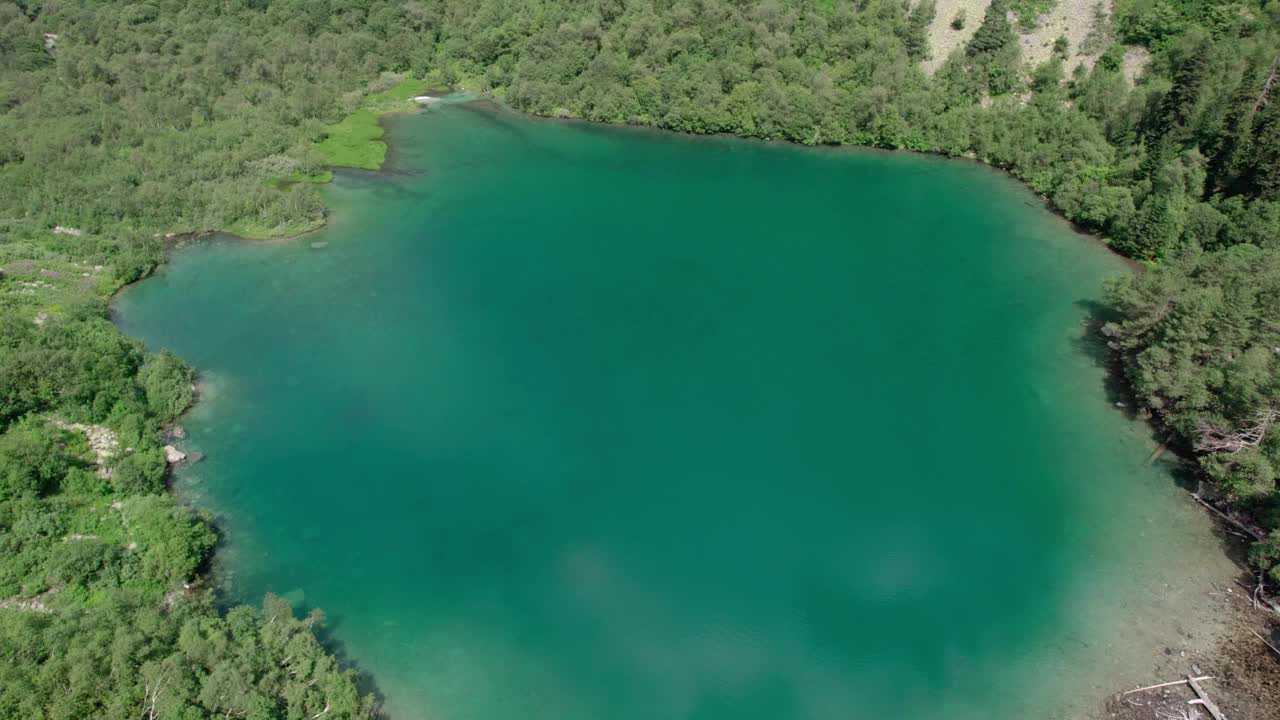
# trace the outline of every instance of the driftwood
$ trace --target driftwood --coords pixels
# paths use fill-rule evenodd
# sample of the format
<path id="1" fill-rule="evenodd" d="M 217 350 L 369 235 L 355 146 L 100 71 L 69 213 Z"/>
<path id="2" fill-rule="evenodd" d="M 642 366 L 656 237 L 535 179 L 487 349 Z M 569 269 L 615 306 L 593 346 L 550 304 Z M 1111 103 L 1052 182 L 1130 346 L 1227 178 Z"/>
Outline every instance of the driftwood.
<path id="1" fill-rule="evenodd" d="M 1166 687 L 1186 684 L 1188 680 L 1186 678 L 1177 680 L 1166 682 L 1127 691 L 1121 695 L 1126 695 Z M 1213 676 L 1200 676 L 1193 678 L 1197 681 L 1201 681 L 1214 679 Z"/>
<path id="2" fill-rule="evenodd" d="M 1235 583 L 1248 592 L 1248 595 L 1243 594 L 1229 593 L 1232 597 L 1237 597 L 1243 602 L 1249 603 L 1252 608 L 1258 611 L 1266 614 L 1273 619 L 1280 610 L 1275 599 L 1266 596 L 1256 587 L 1251 588 L 1250 586 L 1236 579 Z"/>
<path id="3" fill-rule="evenodd" d="M 1274 652 L 1278 655 L 1280 655 L 1280 650 L 1274 645 L 1257 632 L 1250 628 L 1250 632 L 1254 635 L 1265 644 Z"/>
<path id="4" fill-rule="evenodd" d="M 1204 707 L 1209 713 L 1214 720 L 1226 720 L 1225 717 L 1200 686 L 1195 678 L 1188 674 L 1186 681 L 1198 698 L 1187 702 L 1190 704 L 1198 704 Z"/>
<path id="5" fill-rule="evenodd" d="M 1228 515 L 1195 493 L 1190 493 L 1191 497 L 1196 501 L 1220 517 L 1239 529 L 1247 533 L 1256 540 L 1263 540 L 1266 536 L 1259 528 L 1247 525 L 1241 521 Z"/>
<path id="6" fill-rule="evenodd" d="M 1168 438 L 1161 442 L 1148 458 L 1146 462 L 1147 465 L 1152 465 L 1166 452 L 1168 445 Z"/>

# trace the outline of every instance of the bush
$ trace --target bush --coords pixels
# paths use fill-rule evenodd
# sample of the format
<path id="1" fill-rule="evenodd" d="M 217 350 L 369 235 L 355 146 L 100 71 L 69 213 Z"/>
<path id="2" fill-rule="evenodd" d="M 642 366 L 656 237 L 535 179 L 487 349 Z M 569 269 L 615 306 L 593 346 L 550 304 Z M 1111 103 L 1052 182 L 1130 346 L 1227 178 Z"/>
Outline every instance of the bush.
<path id="1" fill-rule="evenodd" d="M 1280 530 L 1274 530 L 1263 540 L 1256 543 L 1250 548 L 1249 557 L 1250 563 L 1267 574 L 1270 580 L 1276 584 L 1280 584 Z"/>
<path id="2" fill-rule="evenodd" d="M 120 550 L 94 540 L 68 540 L 54 544 L 48 564 L 50 582 L 88 587 L 117 565 Z"/>
<path id="3" fill-rule="evenodd" d="M 180 505 L 170 495 L 156 495 L 130 501 L 125 510 L 130 533 L 137 544 L 136 552 L 141 556 L 142 580 L 162 592 L 182 583 L 194 575 L 213 549 L 216 538 L 210 526 Z"/>
<path id="4" fill-rule="evenodd" d="M 165 489 L 164 482 L 167 464 L 163 451 L 158 448 L 147 448 L 125 455 L 115 462 L 111 469 L 111 483 L 117 493 L 126 496 L 157 494 Z"/>
<path id="5" fill-rule="evenodd" d="M 139 371 L 138 380 L 144 390 L 148 406 L 158 419 L 164 422 L 170 421 L 182 413 L 191 404 L 193 372 L 171 352 L 165 351 L 148 356 Z"/>
<path id="6" fill-rule="evenodd" d="M 28 494 L 43 495 L 57 491 L 59 483 L 64 477 L 71 466 L 63 451 L 62 434 L 37 419 L 15 425 L 0 438 L 0 501 Z"/>

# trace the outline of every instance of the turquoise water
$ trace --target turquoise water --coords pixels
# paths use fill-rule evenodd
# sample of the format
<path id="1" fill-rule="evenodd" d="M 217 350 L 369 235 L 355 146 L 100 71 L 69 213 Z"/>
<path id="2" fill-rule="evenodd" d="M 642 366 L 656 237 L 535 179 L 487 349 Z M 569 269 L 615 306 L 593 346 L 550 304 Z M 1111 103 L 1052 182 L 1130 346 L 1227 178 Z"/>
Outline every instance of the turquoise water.
<path id="1" fill-rule="evenodd" d="M 187 420 L 188 446 L 207 458 L 179 473 L 182 493 L 218 514 L 225 536 L 217 571 L 230 599 L 253 601 L 269 590 L 327 612 L 334 641 L 376 680 L 394 719 L 1025 718 L 1091 714 L 1078 705 L 1138 671 L 1152 641 L 1131 621 L 1179 609 L 1152 605 L 1149 590 L 1190 574 L 1188 559 L 1206 551 L 1202 525 L 1162 470 L 1145 467 L 1146 438 L 1110 405 L 1099 367 L 1086 348 L 1083 321 L 1104 277 L 1125 268 L 1095 243 L 1073 233 L 1006 177 L 976 165 L 901 154 L 827 151 L 525 119 L 481 104 L 459 104 L 391 120 L 392 171 L 340 174 L 328 193 L 335 220 L 327 230 L 281 244 L 207 241 L 177 252 L 171 265 L 117 302 L 125 331 L 180 354 L 201 371 L 203 401 Z"/>

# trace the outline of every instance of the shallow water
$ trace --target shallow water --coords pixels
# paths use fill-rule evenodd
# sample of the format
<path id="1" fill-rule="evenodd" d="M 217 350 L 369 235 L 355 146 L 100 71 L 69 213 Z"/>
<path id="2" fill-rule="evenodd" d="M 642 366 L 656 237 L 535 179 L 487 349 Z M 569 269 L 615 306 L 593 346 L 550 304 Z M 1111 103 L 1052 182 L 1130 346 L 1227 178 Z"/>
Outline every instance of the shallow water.
<path id="1" fill-rule="evenodd" d="M 204 242 L 179 252 L 163 273 L 125 294 L 116 305 L 125 331 L 180 354 L 201 370 L 205 399 L 187 420 L 188 446 L 208 456 L 179 475 L 183 493 L 219 514 L 227 536 L 217 570 L 230 598 L 253 601 L 269 590 L 327 612 L 334 638 L 377 681 L 392 717 L 482 720 L 1088 717 L 1095 697 L 1136 679 L 1156 647 L 1151 623 L 1186 609 L 1179 588 L 1219 569 L 1224 561 L 1164 470 L 1145 466 L 1147 434 L 1112 407 L 1082 325 L 1104 277 L 1126 269 L 1096 243 L 1073 233 L 1008 178 L 973 164 L 900 154 L 828 151 L 531 120 L 470 103 L 392 119 L 393 174 L 341 174 L 328 192 L 335 222 L 325 231 L 285 243 Z"/>

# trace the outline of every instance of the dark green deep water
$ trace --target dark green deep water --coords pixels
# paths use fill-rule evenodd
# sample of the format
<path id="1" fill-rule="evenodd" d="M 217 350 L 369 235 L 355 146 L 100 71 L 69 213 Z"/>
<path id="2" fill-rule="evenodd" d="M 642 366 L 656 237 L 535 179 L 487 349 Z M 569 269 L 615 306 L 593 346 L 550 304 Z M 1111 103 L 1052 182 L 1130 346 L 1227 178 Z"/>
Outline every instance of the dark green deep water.
<path id="1" fill-rule="evenodd" d="M 257 600 L 267 590 L 327 611 L 334 640 L 376 680 L 397 720 L 594 720 L 1052 717 L 1140 675 L 1151 640 L 1130 622 L 1178 609 L 1151 605 L 1151 590 L 1183 578 L 1207 543 L 1164 472 L 1145 467 L 1145 436 L 1113 408 L 1081 324 L 1103 278 L 1125 268 L 1095 243 L 1071 232 L 1010 179 L 973 164 L 900 154 L 830 151 L 530 120 L 480 105 L 457 105 L 391 120 L 393 172 L 340 175 L 328 195 L 336 214 L 330 229 L 294 241 L 261 245 L 219 239 L 182 250 L 159 276 L 126 293 L 116 305 L 125 331 L 180 354 L 202 371 L 205 398 L 187 421 L 188 447 L 208 457 L 179 473 L 182 493 L 218 514 L 226 536 L 217 570 L 231 599 Z"/>

